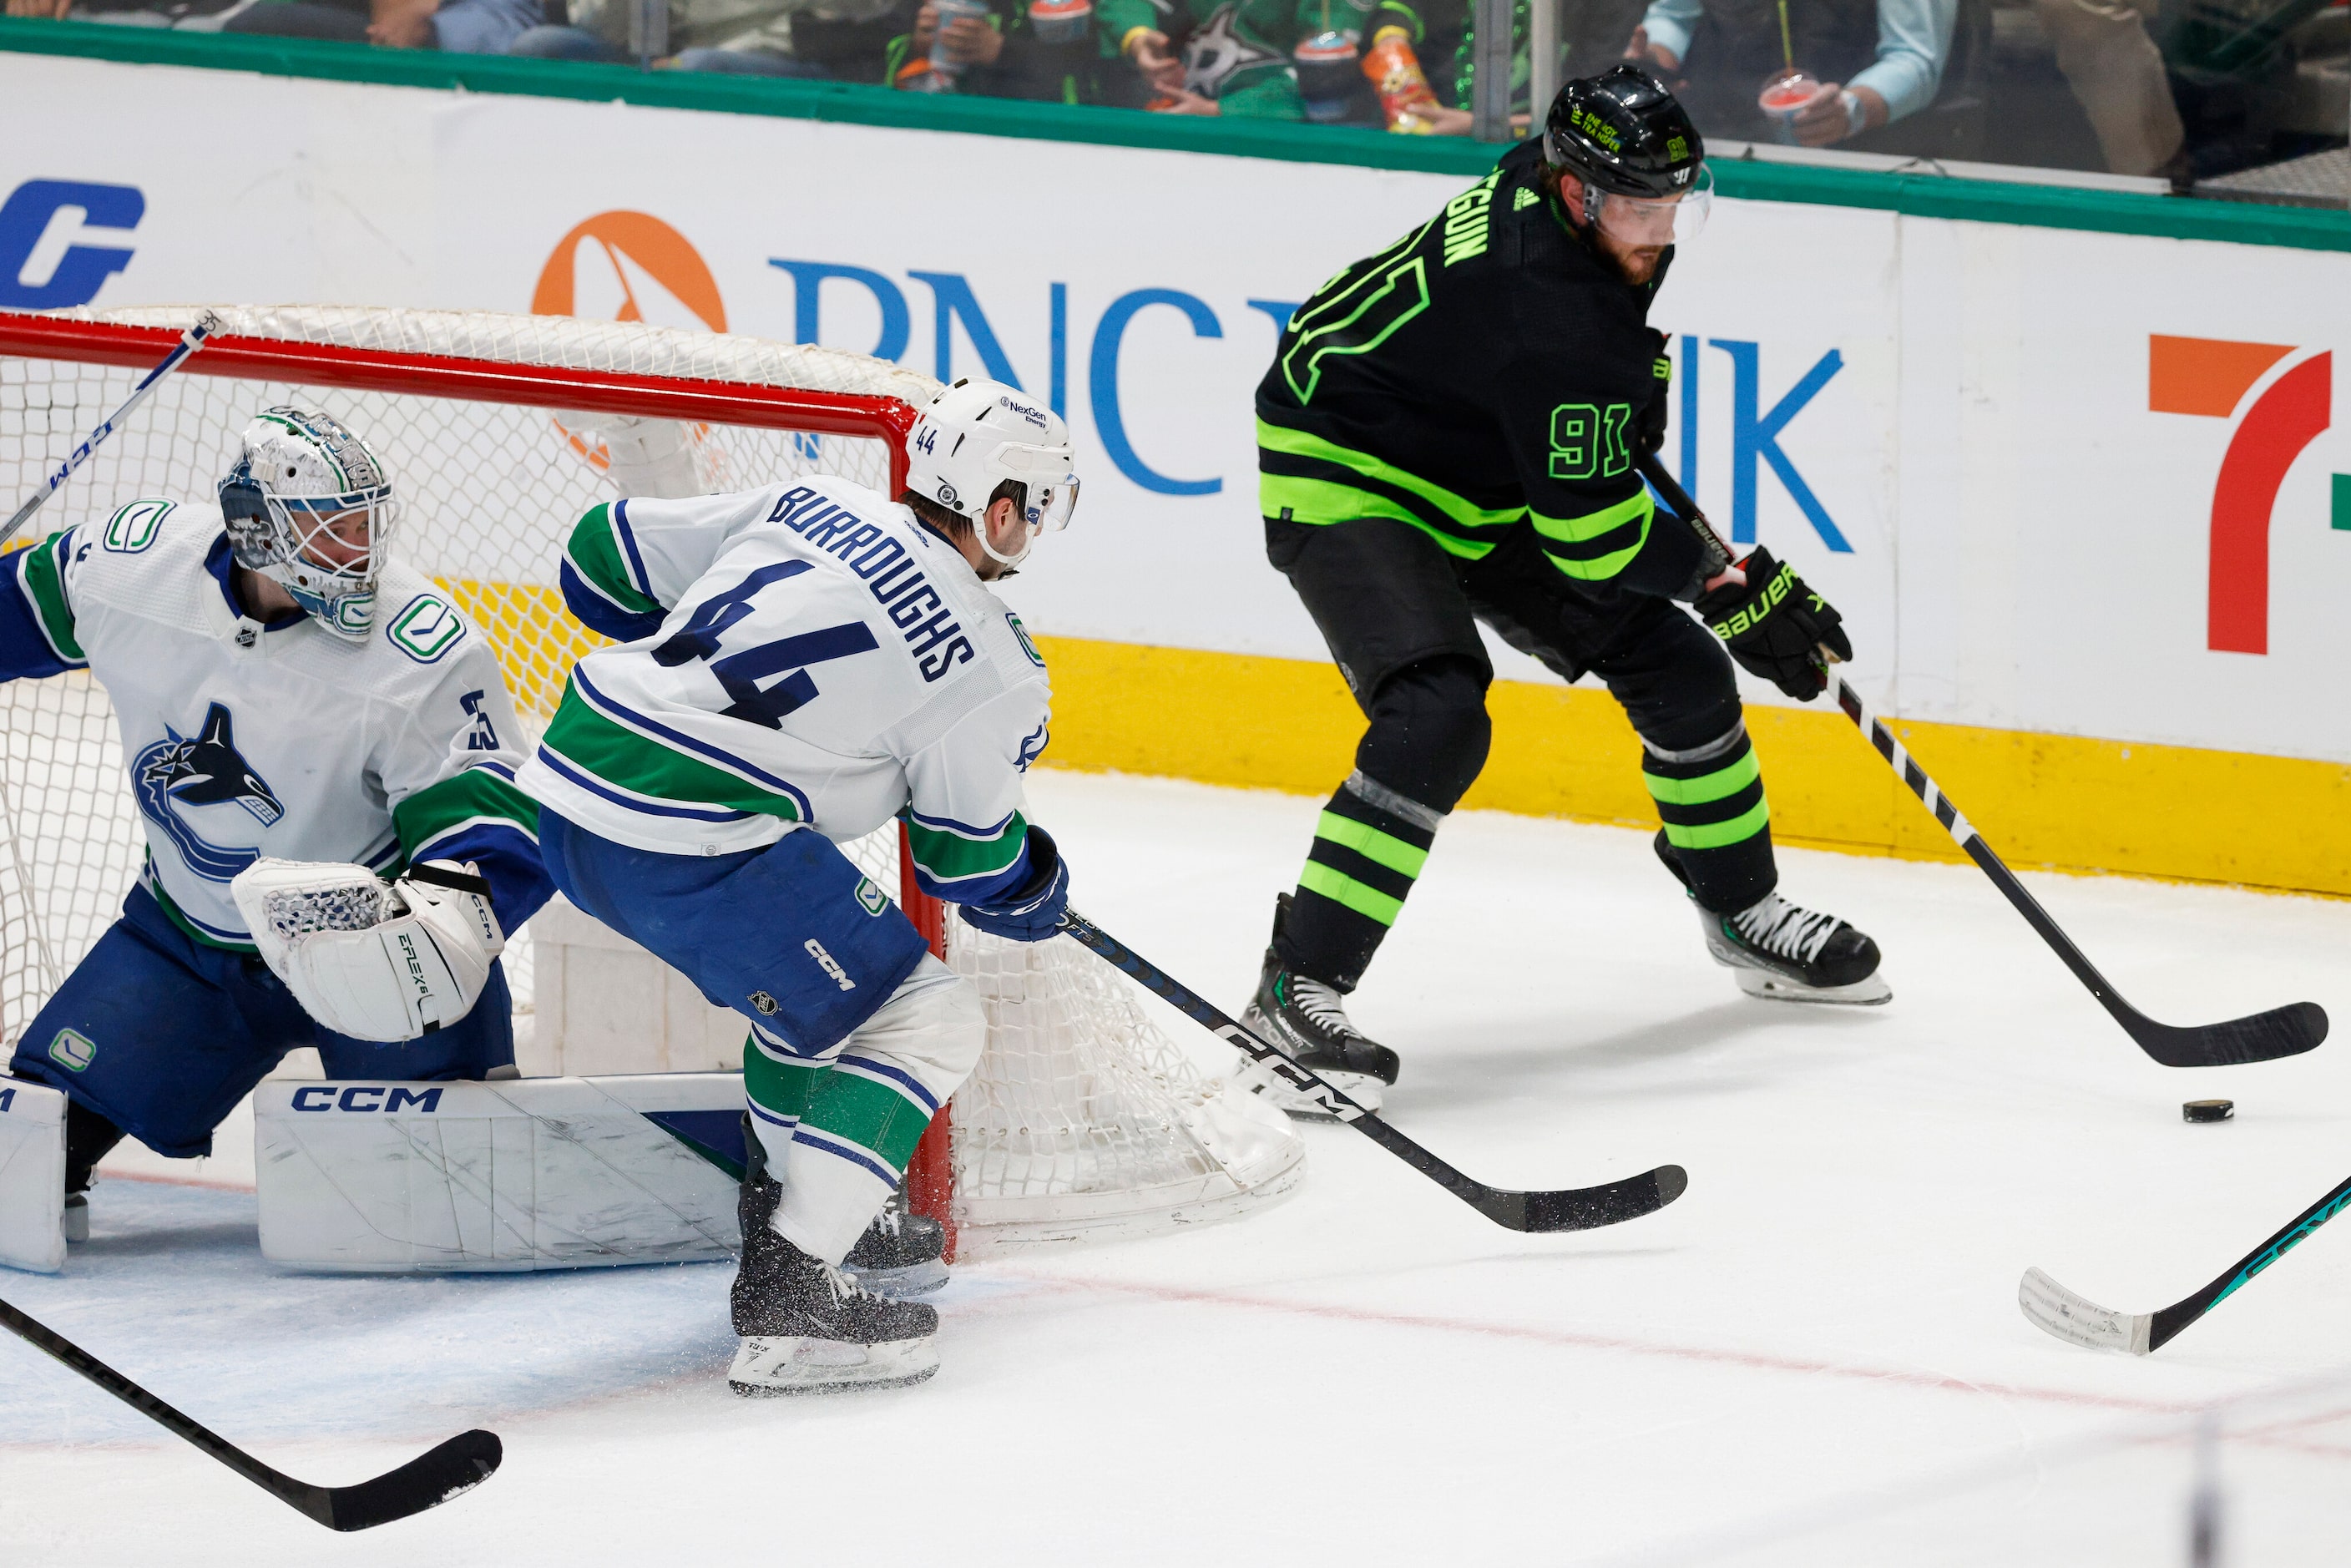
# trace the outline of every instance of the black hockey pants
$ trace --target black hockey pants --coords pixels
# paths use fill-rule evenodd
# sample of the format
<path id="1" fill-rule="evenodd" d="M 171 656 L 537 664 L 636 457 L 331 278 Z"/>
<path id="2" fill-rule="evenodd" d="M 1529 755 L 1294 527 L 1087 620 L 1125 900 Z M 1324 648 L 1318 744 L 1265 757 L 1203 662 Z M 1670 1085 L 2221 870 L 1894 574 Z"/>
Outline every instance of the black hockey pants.
<path id="1" fill-rule="evenodd" d="M 1348 991 L 1360 978 L 1424 865 L 1437 827 L 1483 768 L 1491 736 L 1483 696 L 1493 672 L 1476 627 L 1479 621 L 1569 681 L 1595 673 L 1623 706 L 1644 744 L 1643 770 L 1671 852 L 1701 905 L 1724 913 L 1741 910 L 1774 890 L 1776 878 L 1760 772 L 1746 734 L 1730 659 L 1717 639 L 1674 601 L 1570 586 L 1522 526 L 1479 562 L 1452 558 L 1421 529 L 1394 519 L 1368 518 L 1330 526 L 1268 520 L 1269 556 L 1299 592 L 1371 725 L 1358 746 L 1355 769 L 1326 806 L 1290 913 L 1274 942 L 1286 967 Z"/>

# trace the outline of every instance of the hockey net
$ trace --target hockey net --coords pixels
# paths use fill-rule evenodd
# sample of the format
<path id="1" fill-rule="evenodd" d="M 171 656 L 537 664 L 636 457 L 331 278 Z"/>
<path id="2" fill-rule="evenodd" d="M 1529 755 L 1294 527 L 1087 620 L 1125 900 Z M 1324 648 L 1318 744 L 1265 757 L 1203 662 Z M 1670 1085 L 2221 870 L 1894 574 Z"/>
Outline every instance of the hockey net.
<path id="1" fill-rule="evenodd" d="M 597 417 L 632 414 L 681 422 L 705 491 L 743 488 L 819 469 L 894 495 L 904 474 L 903 436 L 937 383 L 895 365 L 837 350 L 618 322 L 465 312 L 306 307 L 218 308 L 214 336 L 107 439 L 8 548 L 104 517 L 130 498 L 160 496 L 208 507 L 246 423 L 272 403 L 304 402 L 340 418 L 382 454 L 403 503 L 396 555 L 442 585 L 490 640 L 532 744 L 576 660 L 603 641 L 568 616 L 555 584 L 564 539 L 581 511 L 614 496 Z M 1299 1141 L 1187 1060 L 1147 1019 L 1129 986 L 1070 941 L 1015 945 L 969 930 L 909 884 L 902 887 L 907 911 L 982 993 L 990 1029 L 986 1054 L 909 1175 L 915 1206 L 956 1220 L 965 1247 L 1160 1229 L 1224 1218 L 1287 1191 L 1300 1170 Z M 11 1044 L 118 912 L 145 849 L 110 703 L 87 673 L 0 685 L 0 1038 Z M 0 311 L 0 497 L 25 497 L 121 402 L 200 314 L 192 308 L 32 315 Z M 893 829 L 845 847 L 884 887 L 902 888 L 897 836 Z M 532 1007 L 530 942 L 507 948 L 520 1034 Z"/>

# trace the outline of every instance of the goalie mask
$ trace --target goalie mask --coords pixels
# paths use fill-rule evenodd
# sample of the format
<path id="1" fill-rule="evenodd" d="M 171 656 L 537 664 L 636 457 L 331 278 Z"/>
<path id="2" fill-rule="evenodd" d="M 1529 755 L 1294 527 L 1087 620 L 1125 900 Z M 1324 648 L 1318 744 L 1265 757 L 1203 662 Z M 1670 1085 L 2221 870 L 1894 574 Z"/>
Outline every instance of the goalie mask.
<path id="1" fill-rule="evenodd" d="M 391 483 L 376 453 L 340 423 L 324 414 L 283 405 L 266 410 L 242 434 L 240 459 L 217 489 L 235 561 L 284 587 L 299 606 L 329 632 L 349 641 L 364 643 L 371 627 L 377 577 L 396 522 L 396 504 Z"/>
<path id="2" fill-rule="evenodd" d="M 920 416 L 908 440 L 907 489 L 973 520 L 981 550 L 1008 568 L 1024 560 L 1037 535 L 1066 527 L 1075 507 L 1079 483 L 1072 470 L 1073 451 L 1065 421 L 1014 388 L 997 382 L 965 379 L 938 393 Z M 1008 557 L 988 538 L 984 518 L 995 492 L 1008 480 L 1020 486 L 1016 501 L 1027 524 L 1027 537 L 1019 553 Z"/>

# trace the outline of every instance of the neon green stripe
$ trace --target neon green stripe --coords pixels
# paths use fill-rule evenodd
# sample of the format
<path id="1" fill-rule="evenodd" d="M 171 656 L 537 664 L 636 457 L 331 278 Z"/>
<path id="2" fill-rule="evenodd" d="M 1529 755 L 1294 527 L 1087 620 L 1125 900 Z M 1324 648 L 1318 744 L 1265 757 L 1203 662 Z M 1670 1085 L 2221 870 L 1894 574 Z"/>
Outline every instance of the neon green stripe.
<path id="1" fill-rule="evenodd" d="M 413 858 L 417 849 L 460 823 L 485 817 L 508 821 L 536 841 L 538 811 L 538 802 L 498 776 L 483 768 L 471 768 L 409 796 L 393 808 L 393 821 L 402 845 Z"/>
<path id="2" fill-rule="evenodd" d="M 1258 421 L 1258 444 L 1270 450 L 1332 463 L 1422 497 L 1464 528 L 1501 528 L 1516 522 L 1523 513 L 1521 507 L 1492 510 L 1480 508 L 1458 495 L 1369 455 L 1345 447 L 1304 432 L 1273 424 L 1261 418 Z"/>
<path id="3" fill-rule="evenodd" d="M 636 587 L 629 572 L 617 537 L 610 504 L 600 504 L 584 514 L 573 529 L 565 554 L 576 571 L 595 590 L 622 608 L 636 613 L 660 613 L 664 608 Z"/>
<path id="4" fill-rule="evenodd" d="M 1009 868 L 1024 848 L 1029 827 L 1022 813 L 1015 811 L 1005 827 L 990 839 L 973 838 L 907 821 L 907 835 L 916 864 L 936 883 L 992 877 Z"/>
<path id="5" fill-rule="evenodd" d="M 58 656 L 71 662 L 87 663 L 87 656 L 75 639 L 75 619 L 59 578 L 56 554 L 57 544 L 70 529 L 57 534 L 26 552 L 20 578 L 28 591 L 47 638 Z"/>
<path id="6" fill-rule="evenodd" d="M 1737 762 L 1719 770 L 1692 779 L 1665 778 L 1644 771 L 1644 779 L 1653 798 L 1664 804 L 1692 807 L 1725 798 L 1748 787 L 1760 778 L 1760 760 L 1751 747 Z"/>
<path id="7" fill-rule="evenodd" d="M 1653 509 L 1653 502 L 1646 487 L 1622 502 L 1595 512 L 1573 517 L 1556 518 L 1531 510 L 1529 514 L 1538 533 L 1548 538 L 1572 543 L 1588 542 L 1640 517 L 1646 521 Z"/>
<path id="8" fill-rule="evenodd" d="M 1308 861 L 1300 876 L 1299 885 L 1388 926 L 1393 925 L 1403 906 L 1403 901 L 1370 887 L 1321 863 Z"/>
<path id="9" fill-rule="evenodd" d="M 1744 841 L 1764 828 L 1769 821 L 1768 800 L 1760 800 L 1750 810 L 1727 821 L 1699 825 L 1665 824 L 1664 829 L 1669 843 L 1677 848 L 1700 850 L 1719 848 Z"/>
<path id="10" fill-rule="evenodd" d="M 1319 526 L 1371 517 L 1394 518 L 1419 528 L 1450 554 L 1475 560 L 1482 559 L 1494 549 L 1493 541 L 1461 538 L 1436 528 L 1402 503 L 1388 497 L 1315 478 L 1282 476 L 1260 475 L 1261 516 L 1277 518 L 1287 513 L 1290 520 Z"/>
<path id="11" fill-rule="evenodd" d="M 793 800 L 631 730 L 592 709 L 569 681 L 543 743 L 574 766 L 623 789 L 681 804 L 720 806 L 799 821 L 799 809 Z"/>
<path id="12" fill-rule="evenodd" d="M 1320 815 L 1316 836 L 1353 851 L 1385 868 L 1416 878 L 1426 862 L 1428 852 L 1371 826 L 1326 810 Z"/>

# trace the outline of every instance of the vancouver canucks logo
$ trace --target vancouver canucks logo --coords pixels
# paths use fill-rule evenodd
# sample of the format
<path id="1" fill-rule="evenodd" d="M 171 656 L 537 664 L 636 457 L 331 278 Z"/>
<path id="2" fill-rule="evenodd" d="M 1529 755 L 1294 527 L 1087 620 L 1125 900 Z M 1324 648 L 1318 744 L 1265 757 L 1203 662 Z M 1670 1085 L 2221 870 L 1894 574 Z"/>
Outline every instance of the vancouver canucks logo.
<path id="1" fill-rule="evenodd" d="M 232 716 L 225 704 L 212 703 L 198 737 L 187 740 L 166 725 L 166 737 L 141 751 L 131 769 L 135 794 L 142 813 L 172 841 L 189 869 L 204 879 L 225 883 L 259 859 L 259 849 L 225 847 L 207 841 L 181 813 L 183 809 L 235 804 L 266 828 L 284 816 L 284 808 L 265 781 L 237 751 L 232 733 Z"/>

